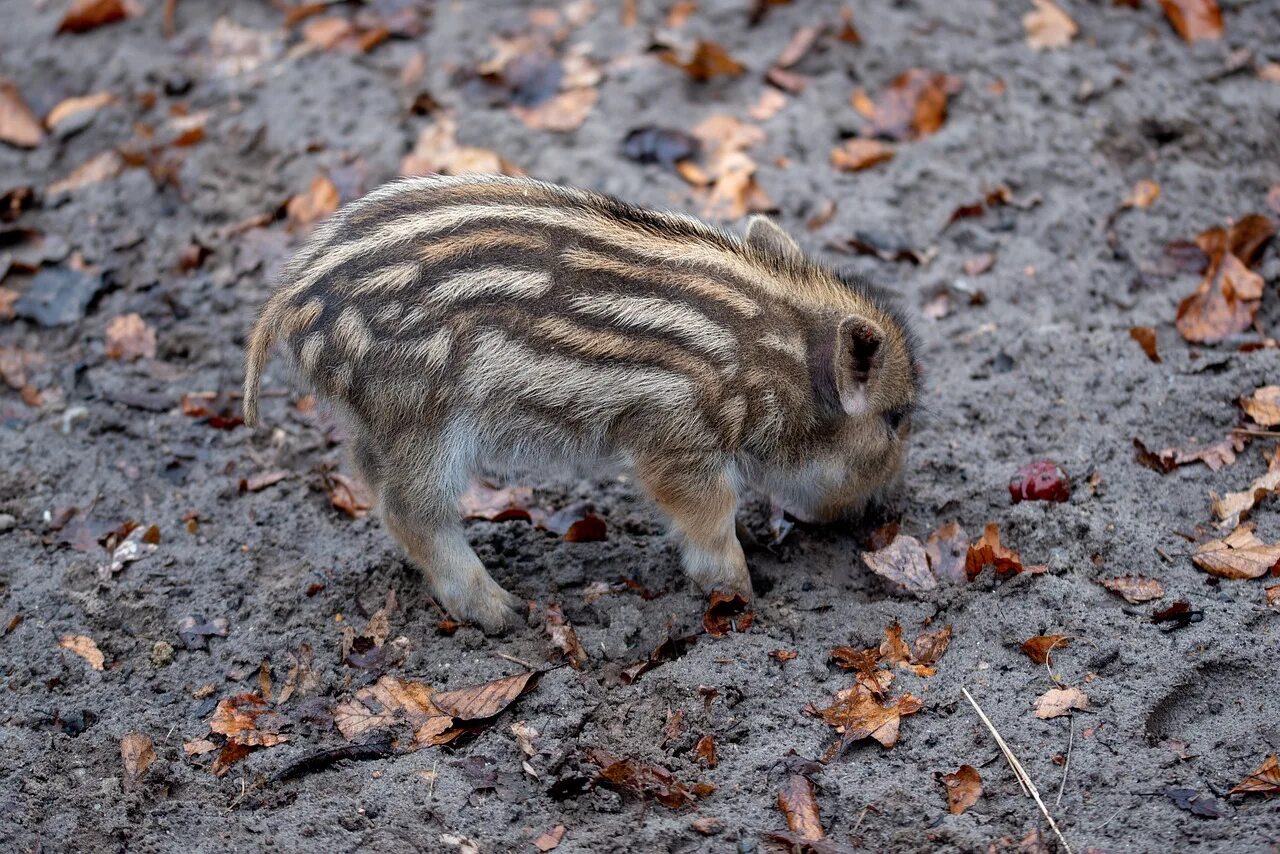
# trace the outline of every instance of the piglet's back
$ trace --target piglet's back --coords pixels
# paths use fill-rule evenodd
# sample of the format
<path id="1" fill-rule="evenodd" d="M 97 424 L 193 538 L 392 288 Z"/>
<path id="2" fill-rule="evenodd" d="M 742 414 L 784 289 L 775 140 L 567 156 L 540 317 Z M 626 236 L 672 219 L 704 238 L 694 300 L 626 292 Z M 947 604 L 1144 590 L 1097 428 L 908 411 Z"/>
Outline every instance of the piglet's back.
<path id="1" fill-rule="evenodd" d="M 491 177 L 434 178 L 396 181 L 351 204 L 318 230 L 285 268 L 280 287 L 265 307 L 250 340 L 245 402 L 246 421 L 256 418 L 257 380 L 273 342 L 282 343 L 312 386 L 368 423 L 393 429 L 397 423 L 432 418 L 463 406 L 480 418 L 540 419 L 558 429 L 616 441 L 618 431 L 664 429 L 699 445 L 733 446 L 748 439 L 752 423 L 779 419 L 782 408 L 807 405 L 807 358 L 819 328 L 844 312 L 875 310 L 871 301 L 817 268 L 760 249 L 689 217 L 640 210 L 604 196 L 523 179 Z"/>

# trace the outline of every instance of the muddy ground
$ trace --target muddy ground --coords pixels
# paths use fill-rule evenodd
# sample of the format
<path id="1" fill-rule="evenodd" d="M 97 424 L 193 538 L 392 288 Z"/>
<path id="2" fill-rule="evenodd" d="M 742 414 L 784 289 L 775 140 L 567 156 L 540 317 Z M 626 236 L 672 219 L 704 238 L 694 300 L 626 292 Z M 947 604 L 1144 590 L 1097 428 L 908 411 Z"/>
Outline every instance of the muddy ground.
<path id="1" fill-rule="evenodd" d="M 122 99 L 76 132 L 53 135 L 29 152 L 0 145 L 1 186 L 47 187 L 98 152 L 136 140 L 136 121 L 162 127 L 174 104 L 210 111 L 204 140 L 185 149 L 170 183 L 139 169 L 43 200 L 18 222 L 66 241 L 34 278 L 17 269 L 2 284 L 23 296 L 61 284 L 94 292 L 57 327 L 22 317 L 0 324 L 0 344 L 41 354 L 27 375 L 43 402 L 0 391 L 0 511 L 12 517 L 0 544 L 0 841 L 21 851 L 446 850 L 465 837 L 484 851 L 530 850 L 537 835 L 563 824 L 561 851 L 754 851 L 785 824 L 774 800 L 795 759 L 820 757 L 836 736 L 802 709 L 853 683 L 827 660 L 835 645 L 874 646 L 895 620 L 913 637 L 927 621 L 954 626 L 954 639 L 931 679 L 900 671 L 894 686 L 924 699 L 892 749 L 862 740 L 814 774 L 824 827 L 832 841 L 878 851 L 1062 850 L 960 692 L 967 686 L 1018 755 L 1076 851 L 1273 850 L 1280 841 L 1280 801 L 1225 793 L 1280 745 L 1280 615 L 1264 608 L 1263 581 L 1214 581 L 1192 565 L 1184 537 L 1211 521 L 1207 492 L 1238 490 L 1264 470 L 1262 437 L 1219 472 L 1196 464 L 1162 475 L 1135 462 L 1134 436 L 1154 447 L 1220 440 L 1241 419 L 1234 400 L 1280 375 L 1280 350 L 1188 346 L 1172 327 L 1177 303 L 1197 282 L 1160 264 L 1165 243 L 1265 207 L 1268 187 L 1280 180 L 1280 84 L 1257 78 L 1252 67 L 1280 60 L 1280 19 L 1272 2 L 1225 2 L 1226 38 L 1190 46 L 1177 38 L 1155 3 L 1068 2 L 1081 34 L 1063 51 L 1029 49 L 1016 3 L 972 0 L 851 4 L 864 44 L 821 43 L 795 67 L 810 83 L 764 126 L 768 138 L 751 152 L 778 219 L 815 253 L 858 232 L 937 254 L 921 266 L 864 256 L 826 256 L 894 290 L 916 317 L 929 392 L 901 494 L 876 519 L 821 529 L 797 527 L 782 544 L 748 554 L 759 597 L 751 630 L 697 644 L 628 685 L 618 675 L 670 634 L 700 632 L 703 597 L 684 580 L 660 521 L 627 480 L 539 479 L 537 500 L 550 508 L 587 498 L 609 525 L 605 542 L 570 544 L 520 521 L 468 523 L 468 535 L 500 583 L 536 605 L 527 627 L 495 640 L 468 626 L 444 636 L 422 581 L 372 516 L 354 521 L 329 504 L 320 470 L 342 463 L 338 437 L 320 412 L 300 412 L 282 368 L 269 371 L 263 428 L 220 429 L 181 410 L 183 393 L 238 391 L 244 334 L 276 268 L 301 236 L 282 221 L 235 230 L 330 173 L 346 197 L 394 176 L 421 128 L 452 110 L 461 142 L 492 149 L 533 176 L 604 190 L 643 205 L 698 211 L 703 201 L 673 170 L 620 157 L 626 131 L 649 123 L 688 129 L 713 112 L 744 116 L 766 86 L 761 76 L 797 27 L 840 20 L 836 5 L 795 0 L 749 28 L 743 1 L 701 2 L 680 32 L 717 40 L 749 68 L 744 76 L 701 84 L 649 56 L 611 68 L 585 125 L 567 134 L 532 129 L 461 79 L 490 55 L 489 34 L 526 25 L 527 3 L 436 3 L 423 36 L 389 41 L 368 54 L 279 51 L 243 75 L 210 66 L 208 38 L 219 17 L 282 40 L 282 13 L 265 2 L 179 2 L 175 37 L 164 39 L 158 1 L 141 16 L 81 35 L 53 37 L 66 3 L 8 0 L 0 33 L 0 67 L 40 116 L 67 96 L 109 90 Z M 521 661 L 548 668 L 539 685 L 471 741 L 271 779 L 298 758 L 345 743 L 326 716 L 333 702 L 386 672 L 447 690 L 523 671 Z M 918 538 L 955 519 L 975 536 L 988 521 L 1044 575 L 979 580 L 917 600 L 879 580 L 858 559 L 868 532 L 891 518 Z M 829 150 L 861 124 L 849 101 L 856 84 L 874 94 L 909 66 L 944 70 L 964 82 L 939 133 L 900 146 L 893 161 L 853 175 L 831 169 Z M 287 743 L 253 752 L 221 778 L 182 745 L 204 737 L 217 700 L 257 688 L 264 658 L 277 692 L 302 645 L 313 648 L 316 685 L 280 706 Z M 717 791 L 678 811 L 589 782 L 593 746 L 656 764 Z M 609 2 L 574 31 L 602 61 L 643 52 L 666 7 L 640 0 L 640 23 L 626 28 Z M 1088 693 L 1088 710 L 1040 721 L 1031 703 L 1055 683 L 1018 648 L 1044 632 L 1075 639 L 1052 657 L 1052 675 Z M 1076 484 L 1068 503 L 1011 503 L 1005 485 L 1017 466 L 1040 456 L 1058 460 Z M 341 661 L 343 626 L 360 626 L 395 591 L 388 653 L 364 669 Z M 159 548 L 104 581 L 107 552 L 93 540 L 128 519 L 160 528 Z M 157 332 L 157 356 L 130 362 L 104 356 L 106 323 L 133 311 Z M 558 601 L 591 657 L 582 673 L 561 665 L 540 614 Z M 976 765 L 985 793 L 964 815 L 950 815 L 936 773 Z M 1159 603 L 1129 606 L 1096 582 L 1125 572 L 1160 578 L 1168 592 Z M 987 296 L 936 321 L 919 316 L 934 287 L 963 280 Z M 952 211 L 1001 183 L 1035 205 L 1003 207 L 945 228 Z M 436 114 L 413 114 L 398 74 L 420 50 Z M 1272 249 L 1259 268 L 1269 283 L 1257 325 L 1263 336 L 1280 329 L 1280 259 Z M 1156 205 L 1117 217 L 1115 249 L 1104 239 L 1107 218 L 1139 178 L 1162 186 Z M 157 758 L 137 781 L 124 774 L 119 740 L 132 731 L 151 737 Z M 188 650 L 177 627 L 188 617 L 226 619 L 228 634 Z M 1185 598 L 1204 619 L 1169 632 L 1150 613 Z M 58 644 L 63 635 L 90 636 L 106 658 L 101 672 Z M 1169 786 L 1197 789 L 1222 815 L 1198 816 L 1164 795 Z M 540 731 L 530 777 L 509 726 L 520 720 Z M 617 592 L 586 603 L 588 585 L 630 578 L 662 596 Z M 1131 325 L 1155 326 L 1163 362 L 1151 363 L 1128 335 Z M 741 518 L 760 540 L 769 539 L 765 498 L 754 496 Z M 258 492 L 241 493 L 240 478 L 284 468 L 290 477 Z M 1267 542 L 1280 536 L 1275 500 L 1253 515 Z M 720 762 L 709 769 L 691 751 L 703 734 L 715 738 Z M 197 269 L 179 270 L 179 256 L 194 240 L 210 250 Z M 477 757 L 491 757 L 497 785 L 476 785 Z M 814 232 L 803 225 L 830 198 L 836 215 Z M 991 251 L 992 270 L 969 277 L 961 263 Z M 685 732 L 663 741 L 669 713 L 683 711 Z M 723 829 L 705 837 L 691 823 L 709 816 Z M 1234 50 L 1253 57 L 1231 74 Z M 81 508 L 59 532 L 62 508 Z"/>

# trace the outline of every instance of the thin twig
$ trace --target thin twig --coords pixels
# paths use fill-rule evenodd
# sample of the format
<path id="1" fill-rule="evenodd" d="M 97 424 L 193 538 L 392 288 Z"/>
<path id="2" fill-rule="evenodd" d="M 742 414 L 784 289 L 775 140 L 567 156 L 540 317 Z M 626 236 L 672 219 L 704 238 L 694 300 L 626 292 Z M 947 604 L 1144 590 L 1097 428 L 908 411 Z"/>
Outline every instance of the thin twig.
<path id="1" fill-rule="evenodd" d="M 1025 793 L 1029 793 L 1033 798 L 1052 829 L 1062 844 L 1067 854 L 1073 854 L 1072 849 L 1045 805 L 1032 780 L 985 713 L 966 689 L 962 687 L 962 692 L 973 707 L 1000 747 Z"/>
<path id="2" fill-rule="evenodd" d="M 506 660 L 520 665 L 529 670 L 538 670 L 537 666 L 526 661 L 502 652 L 494 652 L 495 655 Z"/>
<path id="3" fill-rule="evenodd" d="M 1231 432 L 1241 434 L 1259 437 L 1271 437 L 1280 438 L 1280 431 L 1257 430 L 1249 428 L 1236 427 L 1238 428 L 1233 428 Z"/>
<path id="4" fill-rule="evenodd" d="M 1058 794 L 1055 803 L 1055 807 L 1060 807 L 1069 770 L 1074 738 L 1074 715 L 1069 715 L 1070 726 L 1068 747 L 1064 764 L 1064 769 Z"/>

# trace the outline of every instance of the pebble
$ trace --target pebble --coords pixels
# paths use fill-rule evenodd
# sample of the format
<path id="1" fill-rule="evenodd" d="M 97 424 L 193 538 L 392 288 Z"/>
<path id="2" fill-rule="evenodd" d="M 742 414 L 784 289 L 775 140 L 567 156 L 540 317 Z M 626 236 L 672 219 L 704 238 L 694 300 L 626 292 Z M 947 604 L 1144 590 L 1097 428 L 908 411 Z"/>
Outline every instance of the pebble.
<path id="1" fill-rule="evenodd" d="M 4 533 L 13 529 L 16 525 L 16 519 L 13 515 L 6 513 L 0 513 L 0 533 Z"/>
<path id="2" fill-rule="evenodd" d="M 152 647 L 150 659 L 154 667 L 163 667 L 168 665 L 173 661 L 174 655 L 174 647 L 169 643 L 165 641 L 157 641 Z"/>

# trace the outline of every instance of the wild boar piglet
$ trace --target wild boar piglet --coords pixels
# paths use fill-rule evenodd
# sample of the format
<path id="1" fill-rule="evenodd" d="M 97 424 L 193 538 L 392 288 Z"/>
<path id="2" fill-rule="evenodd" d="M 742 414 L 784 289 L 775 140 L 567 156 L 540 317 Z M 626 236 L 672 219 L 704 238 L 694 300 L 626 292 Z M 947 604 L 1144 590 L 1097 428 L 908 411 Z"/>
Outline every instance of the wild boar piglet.
<path id="1" fill-rule="evenodd" d="M 754 217 L 742 238 L 684 215 L 643 210 L 606 196 L 526 179 L 472 176 L 401 179 L 347 205 L 317 230 L 285 268 L 248 339 L 243 413 L 250 426 L 257 421 L 260 378 L 273 345 L 279 343 L 313 391 L 333 404 L 349 426 L 351 459 L 364 481 L 378 493 L 381 519 L 427 577 L 438 600 L 456 617 L 498 632 L 517 618 L 520 601 L 495 582 L 467 543 L 456 500 L 476 476 L 558 463 L 614 462 L 627 467 L 676 527 L 686 573 L 703 588 L 752 595 L 751 581 L 735 531 L 735 512 L 743 486 L 752 485 L 813 521 L 852 515 L 898 479 L 918 390 L 918 369 L 908 326 L 885 297 L 806 258 L 795 242 L 767 218 Z"/>

